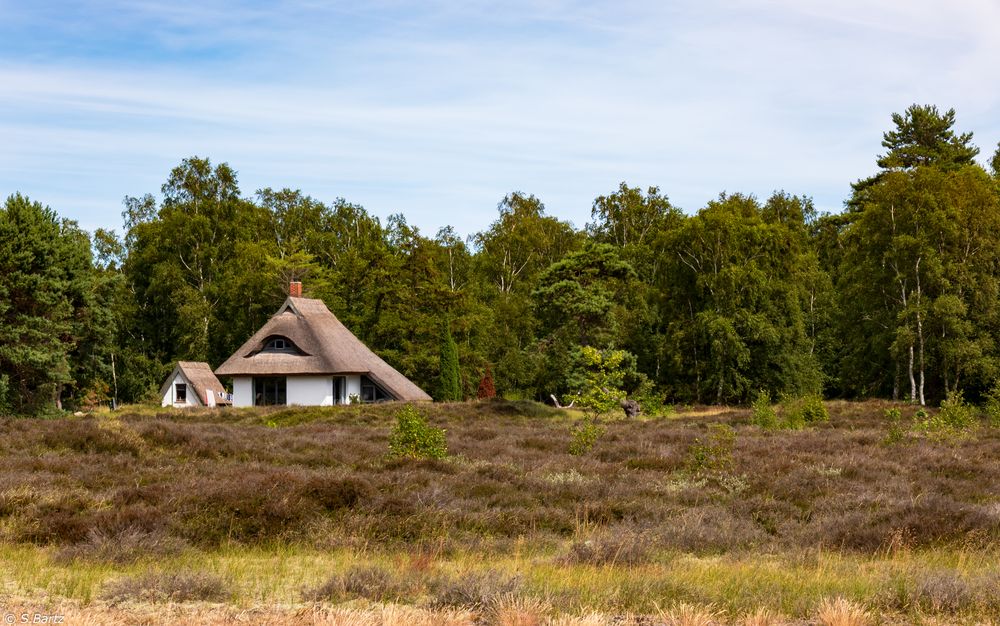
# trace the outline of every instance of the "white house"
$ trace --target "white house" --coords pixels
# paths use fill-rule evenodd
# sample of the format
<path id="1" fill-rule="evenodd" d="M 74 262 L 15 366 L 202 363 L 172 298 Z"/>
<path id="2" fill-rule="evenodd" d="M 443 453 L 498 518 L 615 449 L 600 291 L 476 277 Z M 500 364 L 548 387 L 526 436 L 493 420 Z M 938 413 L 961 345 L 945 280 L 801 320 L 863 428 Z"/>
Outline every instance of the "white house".
<path id="1" fill-rule="evenodd" d="M 290 405 L 325 406 L 348 403 L 355 399 L 362 402 L 397 401 L 430 401 L 430 396 L 375 354 L 349 331 L 320 300 L 301 297 L 301 282 L 292 282 L 289 296 L 273 317 L 215 371 L 216 375 L 233 377 L 233 406 Z"/>
<path id="2" fill-rule="evenodd" d="M 226 405 L 230 404 L 229 395 L 211 369 L 208 363 L 201 362 L 179 361 L 160 391 L 161 399 L 161 405 L 165 407 L 170 406 L 181 408 L 189 407 Z"/>

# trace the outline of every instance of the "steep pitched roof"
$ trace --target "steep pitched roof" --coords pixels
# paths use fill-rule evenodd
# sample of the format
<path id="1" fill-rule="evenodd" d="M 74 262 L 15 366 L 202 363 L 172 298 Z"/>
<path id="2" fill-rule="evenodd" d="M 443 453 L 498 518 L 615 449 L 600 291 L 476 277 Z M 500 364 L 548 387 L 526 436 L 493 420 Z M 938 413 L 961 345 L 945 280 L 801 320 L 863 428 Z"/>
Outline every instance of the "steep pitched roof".
<path id="1" fill-rule="evenodd" d="M 179 361 L 171 374 L 160 390 L 160 397 L 165 394 L 179 371 L 197 395 L 202 405 L 208 405 L 208 395 L 215 395 L 215 404 L 228 404 L 230 402 L 217 394 L 221 393 L 225 394 L 226 390 L 213 372 L 208 363 L 202 362 Z"/>
<path id="2" fill-rule="evenodd" d="M 410 401 L 431 400 L 430 396 L 371 351 L 340 322 L 321 300 L 289 296 L 275 315 L 215 371 L 220 376 L 316 375 L 366 374 L 398 400 Z M 298 350 L 294 353 L 272 352 L 261 351 L 272 336 L 289 339 Z"/>

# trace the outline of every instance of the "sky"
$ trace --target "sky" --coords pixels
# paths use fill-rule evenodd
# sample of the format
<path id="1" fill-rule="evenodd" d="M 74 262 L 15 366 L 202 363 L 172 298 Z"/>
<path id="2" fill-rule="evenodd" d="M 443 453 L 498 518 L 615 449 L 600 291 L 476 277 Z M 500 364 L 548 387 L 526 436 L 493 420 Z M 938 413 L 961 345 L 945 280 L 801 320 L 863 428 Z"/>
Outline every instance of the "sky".
<path id="1" fill-rule="evenodd" d="M 119 228 L 123 197 L 158 193 L 171 168 L 193 155 L 232 165 L 246 197 L 265 187 L 297 189 L 323 202 L 342 197 L 381 218 L 401 212 L 427 236 L 448 224 L 465 236 L 489 227 L 504 196 L 514 190 L 537 195 L 549 214 L 585 226 L 595 197 L 613 192 L 621 182 L 640 187 L 658 186 L 673 204 L 692 214 L 723 191 L 768 197 L 775 189 L 812 197 L 820 211 L 840 212 L 852 181 L 872 174 L 891 115 L 914 103 L 957 109 L 959 131 L 973 131 L 985 163 L 1000 139 L 1000 0 L 762 0 L 598 1 L 372 0 L 354 3 L 314 0 L 160 2 L 104 0 L 39 2 L 0 0 L 0 196 L 23 193 L 88 228 Z"/>

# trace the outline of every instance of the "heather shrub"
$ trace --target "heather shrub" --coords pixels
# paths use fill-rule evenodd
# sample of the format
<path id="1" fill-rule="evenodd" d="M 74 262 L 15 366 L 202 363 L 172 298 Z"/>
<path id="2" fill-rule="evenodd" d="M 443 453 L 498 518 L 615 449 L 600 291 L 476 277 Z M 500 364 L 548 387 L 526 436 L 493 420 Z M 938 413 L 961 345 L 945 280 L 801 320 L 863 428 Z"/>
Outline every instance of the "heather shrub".
<path id="1" fill-rule="evenodd" d="M 220 602 L 226 600 L 231 594 L 228 584 L 218 576 L 206 573 L 164 573 L 160 572 L 122 578 L 107 584 L 101 597 L 113 604 L 131 601 L 148 602 L 186 602 L 199 601 Z"/>
<path id="2" fill-rule="evenodd" d="M 335 477 L 315 476 L 305 481 L 298 491 L 300 494 L 308 498 L 327 511 L 332 511 L 355 506 L 361 500 L 369 496 L 372 490 L 370 483 L 364 477 L 346 476 Z"/>
<path id="3" fill-rule="evenodd" d="M 771 397 L 769 392 L 765 390 L 760 390 L 757 394 L 751 405 L 751 423 L 754 425 L 764 429 L 773 429 L 778 427 L 778 421 L 777 414 L 771 403 Z"/>
<path id="4" fill-rule="evenodd" d="M 518 595 L 522 590 L 523 585 L 520 577 L 507 575 L 495 570 L 485 570 L 465 573 L 457 576 L 440 575 L 429 580 L 429 590 L 432 597 L 432 607 L 452 607 L 483 608 L 502 595 Z"/>
<path id="5" fill-rule="evenodd" d="M 571 441 L 569 447 L 569 453 L 573 455 L 580 456 L 585 454 L 591 450 L 601 436 L 605 433 L 605 429 L 593 421 L 587 421 L 576 425 L 571 430 Z"/>
<path id="6" fill-rule="evenodd" d="M 380 566 L 354 566 L 343 573 L 333 576 L 320 586 L 303 594 L 305 599 L 311 601 L 326 601 L 339 602 L 359 598 L 379 602 L 403 601 L 412 597 L 416 591 L 412 580 L 397 577 L 394 573 Z"/>
<path id="7" fill-rule="evenodd" d="M 927 573 L 919 576 L 914 585 L 912 604 L 924 610 L 939 612 L 955 613 L 966 610 L 974 605 L 975 599 L 973 590 L 965 580 L 955 573 L 948 571 L 941 571 Z"/>
<path id="8" fill-rule="evenodd" d="M 687 468 L 693 473 L 715 473 L 719 474 L 731 471 L 733 466 L 733 455 L 736 439 L 736 432 L 731 426 L 724 424 L 711 424 L 708 429 L 709 433 L 705 439 L 698 438 L 689 448 L 687 454 Z"/>
<path id="9" fill-rule="evenodd" d="M 198 545 L 215 546 L 226 542 L 253 543 L 286 539 L 304 532 L 304 522 L 316 514 L 317 507 L 302 495 L 303 477 L 291 470 L 277 470 L 265 467 L 251 467 L 238 472 L 219 473 L 209 478 L 188 484 L 181 501 L 176 503 L 172 529 L 180 536 Z"/>
<path id="10" fill-rule="evenodd" d="M 56 561 L 70 563 L 77 560 L 107 563 L 118 565 L 128 565 L 147 558 L 159 558 L 179 554 L 186 546 L 184 541 L 160 532 L 149 532 L 136 528 L 132 528 L 113 534 L 92 528 L 85 541 L 60 549 L 56 554 Z"/>
<path id="11" fill-rule="evenodd" d="M 425 417 L 412 405 L 406 405 L 396 413 L 397 423 L 389 436 L 389 444 L 390 456 L 401 458 L 419 458 L 440 459 L 447 456 L 447 448 L 445 430 L 428 425 Z"/>

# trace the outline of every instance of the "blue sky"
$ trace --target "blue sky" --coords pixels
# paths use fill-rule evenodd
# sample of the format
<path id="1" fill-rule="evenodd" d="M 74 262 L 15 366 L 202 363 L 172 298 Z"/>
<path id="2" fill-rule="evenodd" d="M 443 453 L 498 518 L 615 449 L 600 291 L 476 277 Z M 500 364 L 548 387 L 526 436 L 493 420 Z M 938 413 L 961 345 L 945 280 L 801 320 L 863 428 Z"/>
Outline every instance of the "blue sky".
<path id="1" fill-rule="evenodd" d="M 516 189 L 539 196 L 551 214 L 584 226 L 593 200 L 625 181 L 634 186 L 658 185 L 674 204 L 692 213 L 723 191 L 768 195 L 776 189 L 812 196 L 821 210 L 839 211 L 852 181 L 870 174 L 891 114 L 915 102 L 957 108 L 959 129 L 973 131 L 986 160 L 1000 139 L 1000 4 L 995 0 L 870 0 L 712 0 L 669 2 L 581 2 L 569 0 L 345 3 L 297 0 L 254 3 L 219 0 L 42 2 L 0 0 L 0 195 L 20 191 L 90 228 L 119 228 L 122 197 L 157 192 L 172 167 L 193 154 L 234 166 L 246 196 L 263 187 L 292 187 L 327 202 L 341 196 L 381 217 L 401 211 L 428 236 L 447 223 L 466 236 L 489 225 L 504 194 Z"/>

